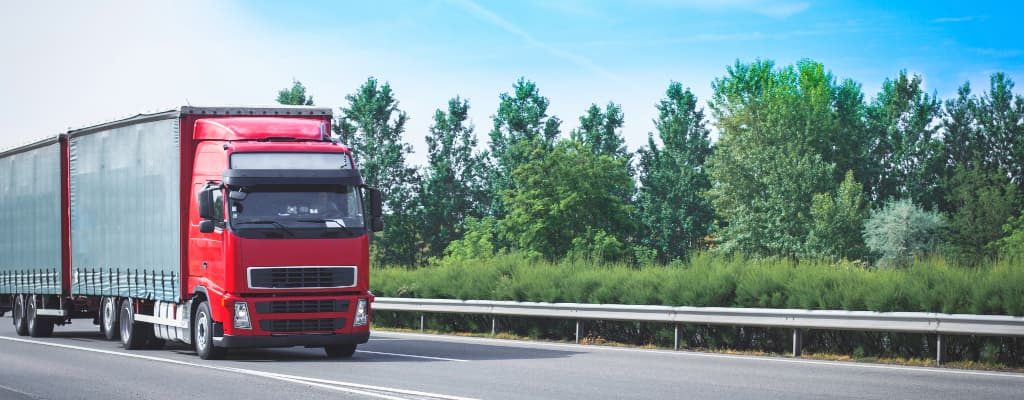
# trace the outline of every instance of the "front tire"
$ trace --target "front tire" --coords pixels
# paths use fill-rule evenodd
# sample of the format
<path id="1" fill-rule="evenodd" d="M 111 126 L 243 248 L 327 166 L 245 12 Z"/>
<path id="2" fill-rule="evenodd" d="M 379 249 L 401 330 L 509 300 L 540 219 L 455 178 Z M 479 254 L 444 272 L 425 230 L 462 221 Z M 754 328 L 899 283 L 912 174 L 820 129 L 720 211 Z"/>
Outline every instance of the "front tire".
<path id="1" fill-rule="evenodd" d="M 33 294 L 29 299 L 26 305 L 26 314 L 25 318 L 27 322 L 27 330 L 30 337 L 51 337 L 54 329 L 54 320 L 49 318 L 39 316 L 37 312 L 38 299 Z"/>
<path id="2" fill-rule="evenodd" d="M 100 322 L 101 330 L 107 340 L 117 340 L 120 336 L 120 329 L 118 317 L 119 313 L 115 297 L 104 297 L 101 303 L 100 312 Z"/>
<path id="3" fill-rule="evenodd" d="M 208 360 L 214 360 L 224 358 L 228 349 L 215 346 L 213 340 L 213 322 L 212 315 L 208 301 L 203 301 L 198 307 L 196 313 L 194 323 L 194 336 L 193 340 L 197 354 L 201 359 Z"/>
<path id="4" fill-rule="evenodd" d="M 12 318 L 16 333 L 20 336 L 27 336 L 28 334 L 27 322 L 25 316 L 25 309 L 24 296 L 15 294 L 14 305 L 12 312 Z"/>
<path id="5" fill-rule="evenodd" d="M 357 347 L 357 344 L 348 344 L 344 345 L 338 345 L 326 346 L 324 348 L 328 358 L 336 359 L 349 358 L 353 356 Z"/>

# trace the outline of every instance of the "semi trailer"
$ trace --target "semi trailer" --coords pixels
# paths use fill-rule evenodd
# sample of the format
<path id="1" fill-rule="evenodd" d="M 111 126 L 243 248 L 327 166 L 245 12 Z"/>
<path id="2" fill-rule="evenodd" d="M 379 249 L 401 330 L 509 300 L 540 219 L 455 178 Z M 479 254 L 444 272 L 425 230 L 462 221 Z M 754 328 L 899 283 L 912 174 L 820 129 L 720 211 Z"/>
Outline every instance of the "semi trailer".
<path id="1" fill-rule="evenodd" d="M 307 346 L 324 348 L 328 357 L 348 357 L 368 339 L 373 296 L 369 290 L 369 236 L 383 227 L 380 192 L 364 184 L 349 148 L 330 137 L 331 109 L 307 107 L 182 107 L 163 112 L 146 114 L 66 132 L 26 146 L 0 152 L 0 312 L 9 312 L 17 334 L 43 338 L 75 318 L 92 318 L 105 338 L 120 341 L 126 349 L 158 347 L 169 341 L 190 344 L 202 359 L 220 358 L 231 348 Z"/>

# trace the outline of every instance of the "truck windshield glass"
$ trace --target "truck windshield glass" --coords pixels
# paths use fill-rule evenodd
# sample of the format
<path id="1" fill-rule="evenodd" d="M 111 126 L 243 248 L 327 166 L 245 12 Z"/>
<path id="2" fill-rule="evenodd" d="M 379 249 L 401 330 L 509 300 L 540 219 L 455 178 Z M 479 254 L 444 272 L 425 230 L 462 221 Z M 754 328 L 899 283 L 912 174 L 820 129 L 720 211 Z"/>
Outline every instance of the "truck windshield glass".
<path id="1" fill-rule="evenodd" d="M 348 155 L 344 153 L 292 153 L 254 152 L 252 153 L 235 153 L 231 155 L 231 169 L 307 169 L 326 170 L 351 169 L 351 163 Z"/>
<path id="2" fill-rule="evenodd" d="M 229 199 L 229 210 L 231 227 L 243 237 L 270 238 L 347 237 L 362 234 L 364 230 L 364 220 L 362 204 L 358 189 L 351 186 L 298 185 L 261 185 L 253 187 L 231 188 L 233 192 Z"/>

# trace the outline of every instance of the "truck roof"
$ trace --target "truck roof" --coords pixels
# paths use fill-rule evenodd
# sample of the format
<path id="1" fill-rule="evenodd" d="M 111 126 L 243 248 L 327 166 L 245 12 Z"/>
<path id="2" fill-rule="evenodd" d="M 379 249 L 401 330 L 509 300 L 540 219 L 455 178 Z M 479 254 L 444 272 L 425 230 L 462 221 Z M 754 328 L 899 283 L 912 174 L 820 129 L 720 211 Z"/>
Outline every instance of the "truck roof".
<path id="1" fill-rule="evenodd" d="M 332 116 L 332 108 L 322 107 L 275 105 L 273 106 L 217 106 L 213 107 L 195 106 L 183 106 L 165 111 L 141 114 L 117 120 L 76 129 L 69 130 L 68 135 L 72 137 L 84 135 L 95 132 L 138 123 L 164 119 L 177 118 L 191 115 L 217 117 L 266 116 L 276 116 L 289 117 L 293 116 L 328 117 Z"/>

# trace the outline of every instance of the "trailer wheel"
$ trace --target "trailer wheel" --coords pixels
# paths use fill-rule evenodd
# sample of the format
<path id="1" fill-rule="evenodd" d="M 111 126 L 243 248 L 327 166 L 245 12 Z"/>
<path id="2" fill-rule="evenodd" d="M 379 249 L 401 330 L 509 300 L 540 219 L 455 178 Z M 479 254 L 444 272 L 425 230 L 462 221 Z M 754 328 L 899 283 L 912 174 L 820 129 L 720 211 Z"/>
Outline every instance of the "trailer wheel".
<path id="1" fill-rule="evenodd" d="M 134 312 L 131 299 L 126 299 L 121 302 L 119 315 L 120 335 L 123 347 L 128 350 L 134 350 L 144 348 L 148 342 L 146 332 L 148 327 L 151 334 L 152 327 L 134 320 Z"/>
<path id="2" fill-rule="evenodd" d="M 35 294 L 28 299 L 26 306 L 26 314 L 25 318 L 27 322 L 27 330 L 30 337 L 51 337 L 54 329 L 54 320 L 49 318 L 43 317 L 37 315 L 37 305 L 38 301 Z"/>
<path id="3" fill-rule="evenodd" d="M 102 332 L 107 340 L 117 340 L 120 336 L 120 327 L 118 323 L 118 309 L 116 299 L 112 297 L 104 297 L 101 302 L 100 311 L 100 328 Z"/>
<path id="4" fill-rule="evenodd" d="M 13 322 L 16 332 L 19 336 L 24 336 L 28 335 L 27 322 L 25 316 L 25 307 L 23 295 L 14 295 L 14 306 L 12 312 L 12 316 Z"/>
<path id="5" fill-rule="evenodd" d="M 348 344 L 346 345 L 340 345 L 326 346 L 324 348 L 328 358 L 350 358 L 355 352 L 357 345 L 353 344 Z"/>
<path id="6" fill-rule="evenodd" d="M 208 360 L 222 359 L 228 350 L 225 348 L 216 347 L 213 342 L 213 320 L 208 301 L 204 301 L 198 306 L 195 317 L 193 328 L 194 336 L 193 341 L 197 354 L 201 359 Z"/>

